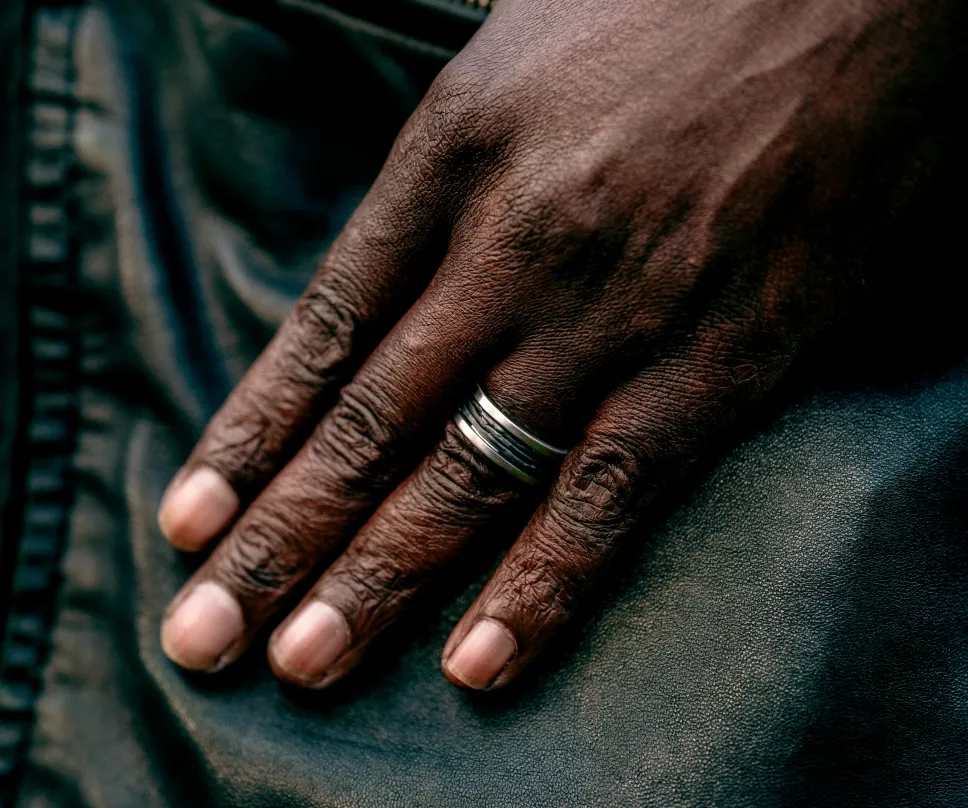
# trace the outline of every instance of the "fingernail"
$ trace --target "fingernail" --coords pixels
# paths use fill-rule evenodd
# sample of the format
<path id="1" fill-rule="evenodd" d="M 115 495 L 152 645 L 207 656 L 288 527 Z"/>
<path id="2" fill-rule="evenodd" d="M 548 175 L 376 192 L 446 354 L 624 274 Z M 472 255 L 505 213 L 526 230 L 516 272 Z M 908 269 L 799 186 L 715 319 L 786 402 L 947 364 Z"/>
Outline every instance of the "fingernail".
<path id="1" fill-rule="evenodd" d="M 274 641 L 272 651 L 276 665 L 295 679 L 309 683 L 319 680 L 348 647 L 350 639 L 349 629 L 342 614 L 329 605 L 320 601 L 312 601 L 300 610 Z"/>
<path id="2" fill-rule="evenodd" d="M 180 549 L 198 550 L 226 527 L 238 509 L 239 503 L 238 496 L 226 480 L 213 469 L 202 467 L 192 472 L 183 480 L 176 483 L 164 495 L 159 512 L 158 521 L 160 529 L 168 541 Z"/>
<path id="3" fill-rule="evenodd" d="M 244 632 L 244 621 L 241 607 L 234 597 L 221 586 L 212 582 L 206 582 L 198 585 L 163 622 L 161 633 L 162 648 L 168 657 L 182 667 L 190 670 L 205 671 L 216 667 L 223 655 Z"/>
<path id="4" fill-rule="evenodd" d="M 447 669 L 450 674 L 471 688 L 480 690 L 489 687 L 514 655 L 516 650 L 515 641 L 501 625 L 491 620 L 483 619 L 475 625 L 446 662 Z"/>

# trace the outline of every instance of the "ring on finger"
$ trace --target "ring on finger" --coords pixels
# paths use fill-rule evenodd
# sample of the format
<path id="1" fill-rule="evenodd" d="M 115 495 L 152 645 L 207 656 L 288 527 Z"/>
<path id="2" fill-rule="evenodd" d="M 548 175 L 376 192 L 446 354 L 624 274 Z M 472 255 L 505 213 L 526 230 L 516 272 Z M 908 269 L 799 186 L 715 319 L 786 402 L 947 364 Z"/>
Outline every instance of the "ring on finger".
<path id="1" fill-rule="evenodd" d="M 518 479 L 533 485 L 547 479 L 559 466 L 567 451 L 546 443 L 516 423 L 501 411 L 479 386 L 475 395 L 462 406 L 455 417 L 456 424 L 462 433 L 482 455 Z"/>

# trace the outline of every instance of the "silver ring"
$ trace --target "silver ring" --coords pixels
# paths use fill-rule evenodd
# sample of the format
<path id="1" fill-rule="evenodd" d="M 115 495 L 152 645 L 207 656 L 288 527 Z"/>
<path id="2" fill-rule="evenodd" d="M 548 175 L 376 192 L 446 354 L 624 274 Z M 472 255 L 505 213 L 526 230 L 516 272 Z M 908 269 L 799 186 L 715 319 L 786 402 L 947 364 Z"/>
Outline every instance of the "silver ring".
<path id="1" fill-rule="evenodd" d="M 455 422 L 462 433 L 482 454 L 516 478 L 530 484 L 536 484 L 547 477 L 557 468 L 567 451 L 544 442 L 516 424 L 496 407 L 479 386 L 476 394 L 462 406 L 455 417 Z"/>

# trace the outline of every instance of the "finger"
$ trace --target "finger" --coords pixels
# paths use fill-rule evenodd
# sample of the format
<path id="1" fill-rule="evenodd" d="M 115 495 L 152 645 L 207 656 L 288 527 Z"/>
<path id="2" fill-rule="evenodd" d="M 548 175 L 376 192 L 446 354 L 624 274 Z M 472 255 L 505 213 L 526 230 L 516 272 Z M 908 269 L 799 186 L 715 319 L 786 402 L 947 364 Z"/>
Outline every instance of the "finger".
<path id="1" fill-rule="evenodd" d="M 633 533 L 645 509 L 703 452 L 709 435 L 724 428 L 734 417 L 741 399 L 758 396 L 763 383 L 736 385 L 736 364 L 713 367 L 705 360 L 686 365 L 658 366 L 624 386 L 608 399 L 589 428 L 582 443 L 570 453 L 552 490 L 449 639 L 443 653 L 443 671 L 453 683 L 474 689 L 489 689 L 504 686 L 522 672 L 565 625 L 595 585 L 613 554 Z"/>
<path id="2" fill-rule="evenodd" d="M 442 440 L 413 473 L 380 507 L 334 564 L 326 571 L 300 605 L 275 632 L 269 644 L 269 659 L 278 676 L 301 687 L 324 688 L 346 675 L 360 661 L 370 644 L 403 615 L 408 607 L 437 586 L 444 575 L 499 523 L 504 523 L 512 508 L 531 506 L 543 488 L 522 482 L 483 454 L 451 420 Z M 578 422 L 579 398 L 559 391 L 584 389 L 581 366 L 592 367 L 595 363 L 549 363 L 541 345 L 532 344 L 517 351 L 489 373 L 485 385 L 496 402 L 520 426 L 547 439 L 561 438 L 568 424 Z M 534 373 L 537 366 L 543 366 L 544 373 Z"/>
<path id="3" fill-rule="evenodd" d="M 181 549 L 198 550 L 226 528 L 243 504 L 251 500 L 304 442 L 308 434 L 354 370 L 424 288 L 439 259 L 434 252 L 440 249 L 439 216 L 430 189 L 439 184 L 439 178 L 430 183 L 412 167 L 426 168 L 420 157 L 404 161 L 399 154 L 386 168 L 322 262 L 321 267 L 268 346 L 210 422 L 197 446 L 166 492 L 159 511 L 159 527 L 170 542 Z"/>
<path id="4" fill-rule="evenodd" d="M 475 363 L 487 354 L 492 335 L 458 299 L 433 285 L 364 365 L 296 455 L 253 502 L 175 600 L 163 624 L 162 642 L 170 657 L 187 668 L 207 670 L 220 668 L 239 656 L 255 631 L 278 610 L 288 594 L 344 546 L 373 510 L 414 466 L 432 443 L 432 433 L 443 424 L 464 393 Z"/>

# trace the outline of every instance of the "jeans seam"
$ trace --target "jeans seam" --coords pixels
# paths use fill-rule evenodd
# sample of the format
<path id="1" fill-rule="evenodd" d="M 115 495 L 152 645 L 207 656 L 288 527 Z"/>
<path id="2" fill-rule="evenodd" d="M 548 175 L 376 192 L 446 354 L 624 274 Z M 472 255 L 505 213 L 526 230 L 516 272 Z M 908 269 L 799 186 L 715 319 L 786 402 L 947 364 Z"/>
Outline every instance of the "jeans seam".
<path id="1" fill-rule="evenodd" d="M 0 806 L 13 805 L 26 759 L 57 613 L 61 560 L 68 533 L 74 497 L 73 467 L 77 425 L 80 369 L 76 286 L 78 249 L 72 186 L 75 168 L 72 141 L 75 110 L 73 46 L 79 7 L 71 5 L 45 5 L 28 11 L 28 40 L 22 74 L 24 109 L 21 169 L 21 241 L 17 266 L 22 313 L 20 377 L 25 393 L 19 423 L 22 465 L 14 471 L 21 479 L 19 534 L 16 541 L 0 658 Z"/>

